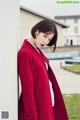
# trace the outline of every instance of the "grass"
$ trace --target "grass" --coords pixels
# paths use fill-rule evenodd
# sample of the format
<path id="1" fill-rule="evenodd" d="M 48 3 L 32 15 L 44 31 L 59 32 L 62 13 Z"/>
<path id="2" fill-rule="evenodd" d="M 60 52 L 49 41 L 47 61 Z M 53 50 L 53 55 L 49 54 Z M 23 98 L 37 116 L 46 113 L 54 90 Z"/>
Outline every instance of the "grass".
<path id="1" fill-rule="evenodd" d="M 70 95 L 65 94 L 63 95 L 66 107 L 68 114 L 69 120 L 80 120 L 80 94 L 68 94 Z"/>
<path id="2" fill-rule="evenodd" d="M 80 64 L 76 64 L 76 65 L 69 66 L 70 69 L 76 70 L 80 70 Z"/>
<path id="3" fill-rule="evenodd" d="M 65 69 L 69 71 L 73 72 L 80 75 L 80 64 L 75 64 L 77 65 L 65 66 L 62 68 Z"/>

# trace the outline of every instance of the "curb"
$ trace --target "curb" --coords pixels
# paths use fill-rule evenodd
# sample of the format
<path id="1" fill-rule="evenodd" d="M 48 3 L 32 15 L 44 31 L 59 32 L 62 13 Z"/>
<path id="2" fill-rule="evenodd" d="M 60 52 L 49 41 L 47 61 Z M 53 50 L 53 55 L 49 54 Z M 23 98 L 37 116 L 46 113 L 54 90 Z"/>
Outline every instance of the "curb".
<path id="1" fill-rule="evenodd" d="M 64 66 L 60 68 L 62 68 L 62 69 L 75 73 L 75 74 L 80 75 L 80 69 L 79 71 L 77 70 L 73 70 L 68 68 Z"/>

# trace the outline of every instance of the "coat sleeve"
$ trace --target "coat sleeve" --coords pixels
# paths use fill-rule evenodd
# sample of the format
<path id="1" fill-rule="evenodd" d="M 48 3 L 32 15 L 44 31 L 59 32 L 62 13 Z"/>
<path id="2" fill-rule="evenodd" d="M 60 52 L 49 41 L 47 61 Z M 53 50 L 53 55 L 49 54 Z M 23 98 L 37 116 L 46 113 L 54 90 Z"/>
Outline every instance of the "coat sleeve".
<path id="1" fill-rule="evenodd" d="M 33 74 L 32 61 L 29 55 L 24 54 L 20 54 L 18 58 L 18 66 L 21 83 L 22 91 L 22 95 L 24 110 L 24 120 L 38 120 L 38 118 L 36 108 L 34 96 L 34 92 L 33 79 Z"/>

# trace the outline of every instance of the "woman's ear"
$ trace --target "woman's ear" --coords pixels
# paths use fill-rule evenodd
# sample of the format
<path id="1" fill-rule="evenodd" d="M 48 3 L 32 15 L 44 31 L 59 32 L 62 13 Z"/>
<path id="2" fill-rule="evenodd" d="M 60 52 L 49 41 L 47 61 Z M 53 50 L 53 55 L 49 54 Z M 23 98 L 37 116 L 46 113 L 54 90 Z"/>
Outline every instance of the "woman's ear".
<path id="1" fill-rule="evenodd" d="M 35 34 L 36 39 L 39 34 L 39 30 L 37 29 L 35 33 Z"/>

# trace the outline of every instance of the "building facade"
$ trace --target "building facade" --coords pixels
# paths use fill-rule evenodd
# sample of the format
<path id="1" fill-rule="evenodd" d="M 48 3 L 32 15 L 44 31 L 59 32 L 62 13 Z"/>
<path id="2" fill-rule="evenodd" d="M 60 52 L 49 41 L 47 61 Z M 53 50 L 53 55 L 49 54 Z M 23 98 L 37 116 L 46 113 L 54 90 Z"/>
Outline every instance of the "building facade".
<path id="1" fill-rule="evenodd" d="M 76 46 L 80 45 L 80 16 L 78 15 L 74 15 L 76 16 L 56 16 L 55 18 L 61 22 L 65 22 L 64 23 L 69 25 L 71 27 L 69 27 L 64 30 L 63 28 L 64 36 L 64 46 L 73 46 L 78 45 Z"/>

